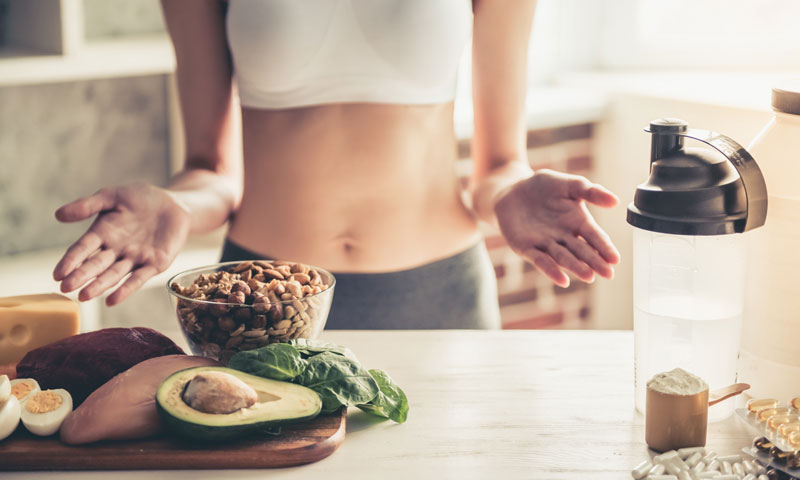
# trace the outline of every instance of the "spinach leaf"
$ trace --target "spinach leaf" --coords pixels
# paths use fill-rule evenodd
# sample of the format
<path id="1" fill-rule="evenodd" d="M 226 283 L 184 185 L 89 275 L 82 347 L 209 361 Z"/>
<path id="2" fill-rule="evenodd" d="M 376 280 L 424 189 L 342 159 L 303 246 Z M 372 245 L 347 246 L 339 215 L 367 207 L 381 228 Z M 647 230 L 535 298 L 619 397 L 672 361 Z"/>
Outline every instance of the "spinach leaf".
<path id="1" fill-rule="evenodd" d="M 376 382 L 367 370 L 354 359 L 329 351 L 325 351 L 308 359 L 306 368 L 294 381 L 317 392 L 322 400 L 322 412 L 333 412 L 341 406 L 352 406 L 370 402 L 379 392 L 379 388 Z"/>
<path id="2" fill-rule="evenodd" d="M 290 341 L 289 344 L 296 348 L 301 354 L 305 358 L 311 357 L 324 352 L 331 352 L 351 359 L 357 361 L 356 357 L 351 350 L 346 347 L 327 342 L 317 340 L 298 338 Z"/>
<path id="3" fill-rule="evenodd" d="M 270 379 L 285 381 L 292 380 L 306 368 L 306 362 L 295 348 L 287 344 L 275 343 L 254 350 L 238 352 L 232 356 L 228 364 L 229 367 L 247 373 Z"/>
<path id="4" fill-rule="evenodd" d="M 409 407 L 407 397 L 401 388 L 395 384 L 386 372 L 376 369 L 370 369 L 369 373 L 376 382 L 380 390 L 374 399 L 365 404 L 357 405 L 363 411 L 388 418 L 398 423 L 404 423 L 407 418 Z"/>

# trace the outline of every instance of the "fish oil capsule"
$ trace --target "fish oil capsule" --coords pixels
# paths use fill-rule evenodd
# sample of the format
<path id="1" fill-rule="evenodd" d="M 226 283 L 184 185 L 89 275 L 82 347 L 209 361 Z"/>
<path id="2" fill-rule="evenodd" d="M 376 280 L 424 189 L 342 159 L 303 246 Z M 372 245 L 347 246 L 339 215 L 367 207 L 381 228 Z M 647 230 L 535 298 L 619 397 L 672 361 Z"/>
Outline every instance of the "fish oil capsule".
<path id="1" fill-rule="evenodd" d="M 791 433 L 800 431 L 800 422 L 796 422 L 792 423 L 787 423 L 779 426 L 778 431 L 778 435 L 788 441 L 788 438 Z"/>
<path id="2" fill-rule="evenodd" d="M 789 433 L 787 440 L 790 447 L 796 450 L 800 449 L 800 431 L 794 431 Z"/>
<path id="3" fill-rule="evenodd" d="M 766 473 L 768 480 L 790 480 L 794 478 L 788 474 L 783 472 L 783 471 L 772 468 L 769 468 Z"/>
<path id="4" fill-rule="evenodd" d="M 770 408 L 764 409 L 759 411 L 757 415 L 758 421 L 761 423 L 766 423 L 771 416 L 778 415 L 782 415 L 791 413 L 789 407 L 776 407 L 774 408 Z"/>
<path id="5" fill-rule="evenodd" d="M 770 440 L 763 436 L 755 439 L 754 442 L 754 447 L 759 451 L 764 453 L 768 453 L 774 445 Z"/>
<path id="6" fill-rule="evenodd" d="M 796 410 L 800 411 L 800 396 L 792 399 L 790 403 L 791 407 L 795 409 Z"/>
<path id="7" fill-rule="evenodd" d="M 787 414 L 783 415 L 774 415 L 769 418 L 766 423 L 766 430 L 768 434 L 775 434 L 780 426 L 784 424 L 800 422 L 800 416 L 793 414 Z"/>
<path id="8" fill-rule="evenodd" d="M 745 473 L 744 467 L 742 463 L 736 463 L 732 464 L 733 473 L 736 475 L 740 476 L 744 476 L 746 472 Z"/>
<path id="9" fill-rule="evenodd" d="M 770 455 L 775 462 L 779 464 L 785 464 L 790 458 L 794 456 L 794 452 L 784 451 L 775 446 L 770 449 Z"/>
<path id="10" fill-rule="evenodd" d="M 632 471 L 632 476 L 635 480 L 639 480 L 643 479 L 647 475 L 649 471 L 653 466 L 652 462 L 649 460 L 645 460 L 635 467 Z"/>
<path id="11" fill-rule="evenodd" d="M 754 414 L 761 410 L 769 408 L 773 408 L 777 407 L 779 403 L 777 399 L 767 398 L 762 399 L 752 399 L 747 402 L 747 408 L 748 412 Z"/>

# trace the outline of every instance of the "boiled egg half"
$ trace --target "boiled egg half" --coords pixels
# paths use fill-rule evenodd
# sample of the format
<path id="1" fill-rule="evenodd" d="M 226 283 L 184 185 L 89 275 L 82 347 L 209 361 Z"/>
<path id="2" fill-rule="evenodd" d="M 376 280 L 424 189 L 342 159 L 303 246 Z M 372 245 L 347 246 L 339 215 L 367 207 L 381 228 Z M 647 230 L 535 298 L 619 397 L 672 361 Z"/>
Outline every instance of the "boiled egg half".
<path id="1" fill-rule="evenodd" d="M 31 378 L 18 378 L 10 381 L 10 386 L 11 394 L 17 398 L 21 404 L 32 394 L 40 391 L 40 387 L 37 381 Z"/>
<path id="2" fill-rule="evenodd" d="M 16 429 L 20 420 L 20 404 L 16 397 L 10 394 L 5 402 L 0 403 L 0 441 L 2 441 L 13 433 Z"/>
<path id="3" fill-rule="evenodd" d="M 22 405 L 21 414 L 21 420 L 24 426 L 33 434 L 43 436 L 51 435 L 57 432 L 66 417 L 72 410 L 73 404 L 71 396 L 65 389 L 54 389 L 36 392 L 29 395 Z"/>
<path id="4" fill-rule="evenodd" d="M 7 375 L 0 375 L 0 405 L 4 404 L 8 400 L 11 395 L 11 390 L 10 381 Z"/>

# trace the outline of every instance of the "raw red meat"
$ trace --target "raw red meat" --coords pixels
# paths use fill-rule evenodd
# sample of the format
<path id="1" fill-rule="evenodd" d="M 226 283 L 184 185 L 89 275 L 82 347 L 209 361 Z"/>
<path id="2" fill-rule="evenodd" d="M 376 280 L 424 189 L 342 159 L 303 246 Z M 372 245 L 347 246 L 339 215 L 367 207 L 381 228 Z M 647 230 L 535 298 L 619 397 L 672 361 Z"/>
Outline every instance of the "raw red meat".
<path id="1" fill-rule="evenodd" d="M 108 328 L 69 337 L 31 351 L 17 364 L 16 372 L 18 378 L 34 378 L 43 389 L 64 388 L 70 393 L 76 406 L 85 400 L 87 396 L 116 375 L 147 359 L 172 354 L 184 354 L 183 350 L 167 337 L 156 331 L 148 328 L 138 327 L 134 328 Z"/>

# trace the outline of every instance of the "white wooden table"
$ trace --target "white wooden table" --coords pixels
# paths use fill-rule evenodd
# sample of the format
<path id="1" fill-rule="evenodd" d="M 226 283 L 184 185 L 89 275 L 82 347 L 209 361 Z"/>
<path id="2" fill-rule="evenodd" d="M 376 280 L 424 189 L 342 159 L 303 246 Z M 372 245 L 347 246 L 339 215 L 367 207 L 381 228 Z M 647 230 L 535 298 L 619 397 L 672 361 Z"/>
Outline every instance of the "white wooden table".
<path id="1" fill-rule="evenodd" d="M 348 415 L 347 436 L 338 451 L 318 463 L 280 470 L 136 472 L 2 472 L 2 479 L 106 479 L 160 478 L 181 479 L 389 479 L 628 479 L 630 470 L 649 455 L 644 442 L 643 417 L 635 412 L 633 404 L 633 340 L 631 331 L 332 331 L 324 333 L 324 339 L 349 346 L 367 367 L 385 369 L 404 389 L 410 400 L 409 420 L 402 425 L 379 421 L 353 408 Z M 754 435 L 736 416 L 709 426 L 708 447 L 720 453 L 734 453 L 751 442 Z"/>

